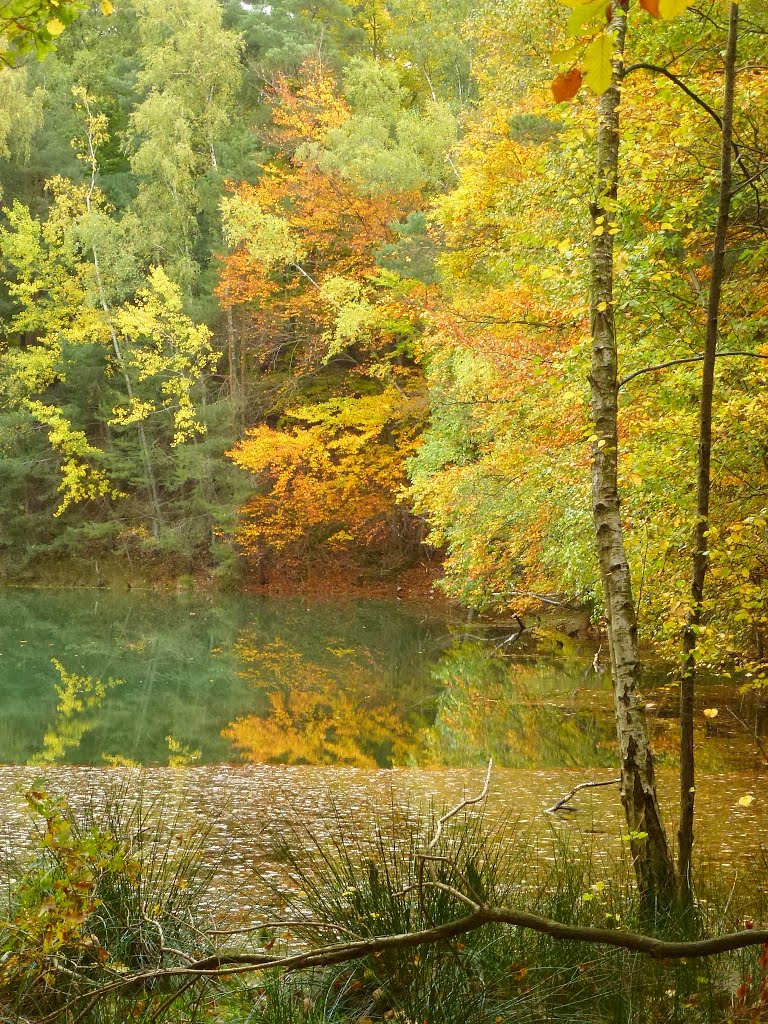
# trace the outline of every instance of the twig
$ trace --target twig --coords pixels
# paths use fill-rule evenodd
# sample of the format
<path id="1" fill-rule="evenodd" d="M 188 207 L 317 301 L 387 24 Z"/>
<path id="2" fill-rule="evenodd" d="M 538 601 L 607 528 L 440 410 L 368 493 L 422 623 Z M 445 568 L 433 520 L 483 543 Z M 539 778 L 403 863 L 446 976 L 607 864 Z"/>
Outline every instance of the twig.
<path id="1" fill-rule="evenodd" d="M 657 372 L 674 366 L 703 361 L 704 355 L 691 356 L 679 358 L 638 369 L 619 380 L 616 386 L 619 390 L 638 376 L 648 373 Z M 761 359 L 768 359 L 768 354 L 745 351 L 725 351 L 716 353 L 716 358 L 735 357 L 741 357 Z"/>
<path id="2" fill-rule="evenodd" d="M 525 597 L 532 598 L 546 604 L 561 607 L 569 607 L 569 602 L 559 600 L 548 595 L 541 594 L 534 592 L 522 590 L 511 590 L 506 593 L 512 597 Z"/>
<path id="3" fill-rule="evenodd" d="M 461 811 L 467 807 L 481 802 L 486 799 L 488 793 L 493 764 L 493 758 L 489 759 L 484 785 L 482 791 L 475 797 L 465 798 L 440 818 L 437 823 L 435 834 L 427 847 L 427 851 L 430 853 L 434 850 L 441 836 L 444 825 Z"/>
<path id="4" fill-rule="evenodd" d="M 763 757 L 766 764 L 768 766 L 768 753 L 758 737 L 756 731 L 753 733 L 746 722 L 732 710 L 730 706 L 726 705 L 726 708 L 738 723 L 742 725 L 742 726 L 753 739 Z"/>
<path id="5" fill-rule="evenodd" d="M 616 785 L 621 783 L 621 778 L 602 781 L 597 781 L 585 782 L 578 785 L 573 789 L 564 797 L 553 805 L 545 810 L 545 813 L 555 813 L 560 810 L 575 811 L 575 807 L 568 806 L 568 802 L 578 791 L 588 788 L 595 788 L 612 785 Z"/>
<path id="6" fill-rule="evenodd" d="M 422 863 L 427 862 L 432 864 L 437 863 L 443 863 L 449 866 L 450 870 L 466 888 L 466 890 L 476 896 L 470 883 L 451 858 L 447 857 L 422 853 L 417 853 L 416 856 Z M 439 887 L 444 884 L 439 882 L 433 877 L 432 882 Z M 479 904 L 475 901 L 470 901 L 475 910 Z M 468 898 L 464 896 L 460 897 L 467 903 Z M 423 870 L 419 874 L 423 874 Z"/>

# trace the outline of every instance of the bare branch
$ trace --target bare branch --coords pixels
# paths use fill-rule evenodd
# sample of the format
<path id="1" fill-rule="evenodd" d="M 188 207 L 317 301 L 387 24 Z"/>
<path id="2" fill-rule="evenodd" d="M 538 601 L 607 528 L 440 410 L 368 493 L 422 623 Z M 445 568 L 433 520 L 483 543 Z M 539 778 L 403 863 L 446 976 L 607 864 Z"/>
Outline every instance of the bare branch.
<path id="1" fill-rule="evenodd" d="M 756 731 L 753 733 L 746 722 L 740 716 L 736 714 L 730 706 L 726 705 L 726 708 L 734 718 L 745 730 L 753 739 L 756 745 L 764 759 L 766 765 L 768 765 L 768 753 L 759 738 Z"/>
<path id="2" fill-rule="evenodd" d="M 426 849 L 430 852 L 434 850 L 440 838 L 444 825 L 464 809 L 469 806 L 477 804 L 485 800 L 488 793 L 493 764 L 493 759 L 491 758 L 488 764 L 484 785 L 482 791 L 475 797 L 469 798 L 465 798 L 456 805 L 438 820 L 435 834 Z"/>
<path id="3" fill-rule="evenodd" d="M 632 372 L 620 380 L 617 385 L 619 389 L 640 375 L 659 371 L 673 366 L 703 361 L 704 355 L 695 355 L 697 356 L 684 357 L 642 368 Z M 747 351 L 736 350 L 716 353 L 716 358 L 735 357 L 741 357 L 761 359 L 768 359 L 768 354 Z"/>
<path id="4" fill-rule="evenodd" d="M 564 797 L 550 807 L 546 809 L 545 813 L 555 813 L 561 810 L 570 811 L 574 811 L 577 809 L 568 805 L 568 801 L 578 792 L 584 789 L 603 787 L 611 785 L 620 785 L 622 779 L 618 778 L 605 781 L 594 781 L 581 783 L 575 787 Z"/>
<path id="5" fill-rule="evenodd" d="M 722 129 L 722 120 L 720 116 L 708 103 L 685 84 L 683 80 L 663 66 L 645 62 L 639 62 L 630 65 L 624 69 L 623 78 L 636 71 L 643 70 L 662 75 L 671 81 L 699 106 L 707 112 L 717 124 Z"/>

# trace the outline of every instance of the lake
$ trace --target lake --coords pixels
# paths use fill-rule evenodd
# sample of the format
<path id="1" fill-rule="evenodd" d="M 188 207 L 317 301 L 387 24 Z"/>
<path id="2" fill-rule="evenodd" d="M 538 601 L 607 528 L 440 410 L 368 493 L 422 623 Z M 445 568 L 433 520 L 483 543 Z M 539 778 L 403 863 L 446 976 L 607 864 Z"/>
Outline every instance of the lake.
<path id="1" fill-rule="evenodd" d="M 217 811 L 219 843 L 235 874 L 279 845 L 283 820 L 292 815 L 328 828 L 330 800 L 345 813 L 369 822 L 376 809 L 431 801 L 445 806 L 480 788 L 489 756 L 495 761 L 488 811 L 509 814 L 542 835 L 542 850 L 564 830 L 594 837 L 599 849 L 608 851 L 623 830 L 615 790 L 611 787 L 580 793 L 578 814 L 556 821 L 545 809 L 580 781 L 609 779 L 616 773 L 609 676 L 592 668 L 594 649 L 544 629 L 515 642 L 508 631 L 448 619 L 431 608 L 386 601 L 314 602 L 246 596 L 86 591 L 5 591 L 0 609 L 0 817 L 11 845 L 25 833 L 22 788 L 41 773 L 76 799 L 118 783 L 166 792 L 196 820 Z M 698 803 L 701 856 L 734 873 L 753 856 L 768 829 L 764 796 L 768 718 L 764 704 L 723 681 L 707 680 L 700 688 L 697 711 Z M 662 672 L 648 678 L 647 696 L 664 800 L 675 806 L 676 689 Z M 737 803 L 747 793 L 756 798 L 748 808 Z M 716 718 L 703 716 L 703 709 L 717 707 Z"/>

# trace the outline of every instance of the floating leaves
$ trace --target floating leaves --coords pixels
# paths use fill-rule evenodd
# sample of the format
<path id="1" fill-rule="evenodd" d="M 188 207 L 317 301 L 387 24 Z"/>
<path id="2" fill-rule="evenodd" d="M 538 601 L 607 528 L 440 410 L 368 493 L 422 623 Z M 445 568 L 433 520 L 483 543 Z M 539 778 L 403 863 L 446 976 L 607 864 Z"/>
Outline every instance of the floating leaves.
<path id="1" fill-rule="evenodd" d="M 752 804 L 754 800 L 754 796 L 750 794 L 747 794 L 740 797 L 737 802 L 740 806 L 744 807 L 748 807 Z"/>
<path id="2" fill-rule="evenodd" d="M 719 712 L 717 708 L 707 708 L 703 710 L 703 714 L 706 718 L 711 719 L 716 718 Z"/>

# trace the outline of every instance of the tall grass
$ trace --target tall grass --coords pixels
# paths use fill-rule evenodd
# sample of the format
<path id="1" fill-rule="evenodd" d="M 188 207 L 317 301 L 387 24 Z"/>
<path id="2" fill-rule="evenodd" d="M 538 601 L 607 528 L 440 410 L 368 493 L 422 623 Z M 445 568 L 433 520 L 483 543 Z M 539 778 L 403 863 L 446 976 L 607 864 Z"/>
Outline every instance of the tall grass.
<path id="1" fill-rule="evenodd" d="M 768 1021 L 768 954 L 758 949 L 694 962 L 659 963 L 621 950 L 555 940 L 531 931 L 495 925 L 426 947 L 388 950 L 355 962 L 291 974 L 273 969 L 248 976 L 204 981 L 137 982 L 100 1000 L 90 998 L 100 985 L 150 969 L 183 964 L 213 952 L 217 943 L 235 950 L 292 950 L 300 944 L 413 931 L 450 921 L 466 913 L 466 906 L 432 883 L 445 882 L 491 903 L 531 911 L 563 922 L 648 930 L 648 920 L 641 918 L 627 858 L 606 864 L 554 828 L 547 854 L 514 822 L 488 823 L 480 812 L 465 812 L 447 824 L 429 862 L 421 858 L 435 833 L 437 813 L 392 807 L 355 819 L 336 806 L 322 838 L 300 824 L 286 825 L 280 852 L 283 874 L 272 901 L 282 907 L 281 920 L 249 933 L 215 935 L 215 864 L 209 861 L 205 826 L 190 832 L 182 813 L 161 798 L 150 802 L 123 789 L 86 805 L 78 814 L 61 803 L 61 844 L 50 846 L 50 827 L 43 828 L 37 858 L 22 869 L 15 865 L 5 922 L 0 929 L 0 1018 L 10 1021 L 50 1020 L 70 1024 L 215 1022 L 219 1024 L 659 1024 L 717 1024 Z M 732 929 L 748 917 L 765 924 L 765 874 L 728 893 L 719 892 L 717 879 L 699 881 L 698 927 L 709 934 Z M 62 944 L 45 947 L 46 907 L 68 883 L 67 871 L 79 880 L 93 874 L 93 889 L 85 903 L 85 917 Z M 652 926 L 660 935 L 676 934 L 684 925 L 661 911 Z"/>

